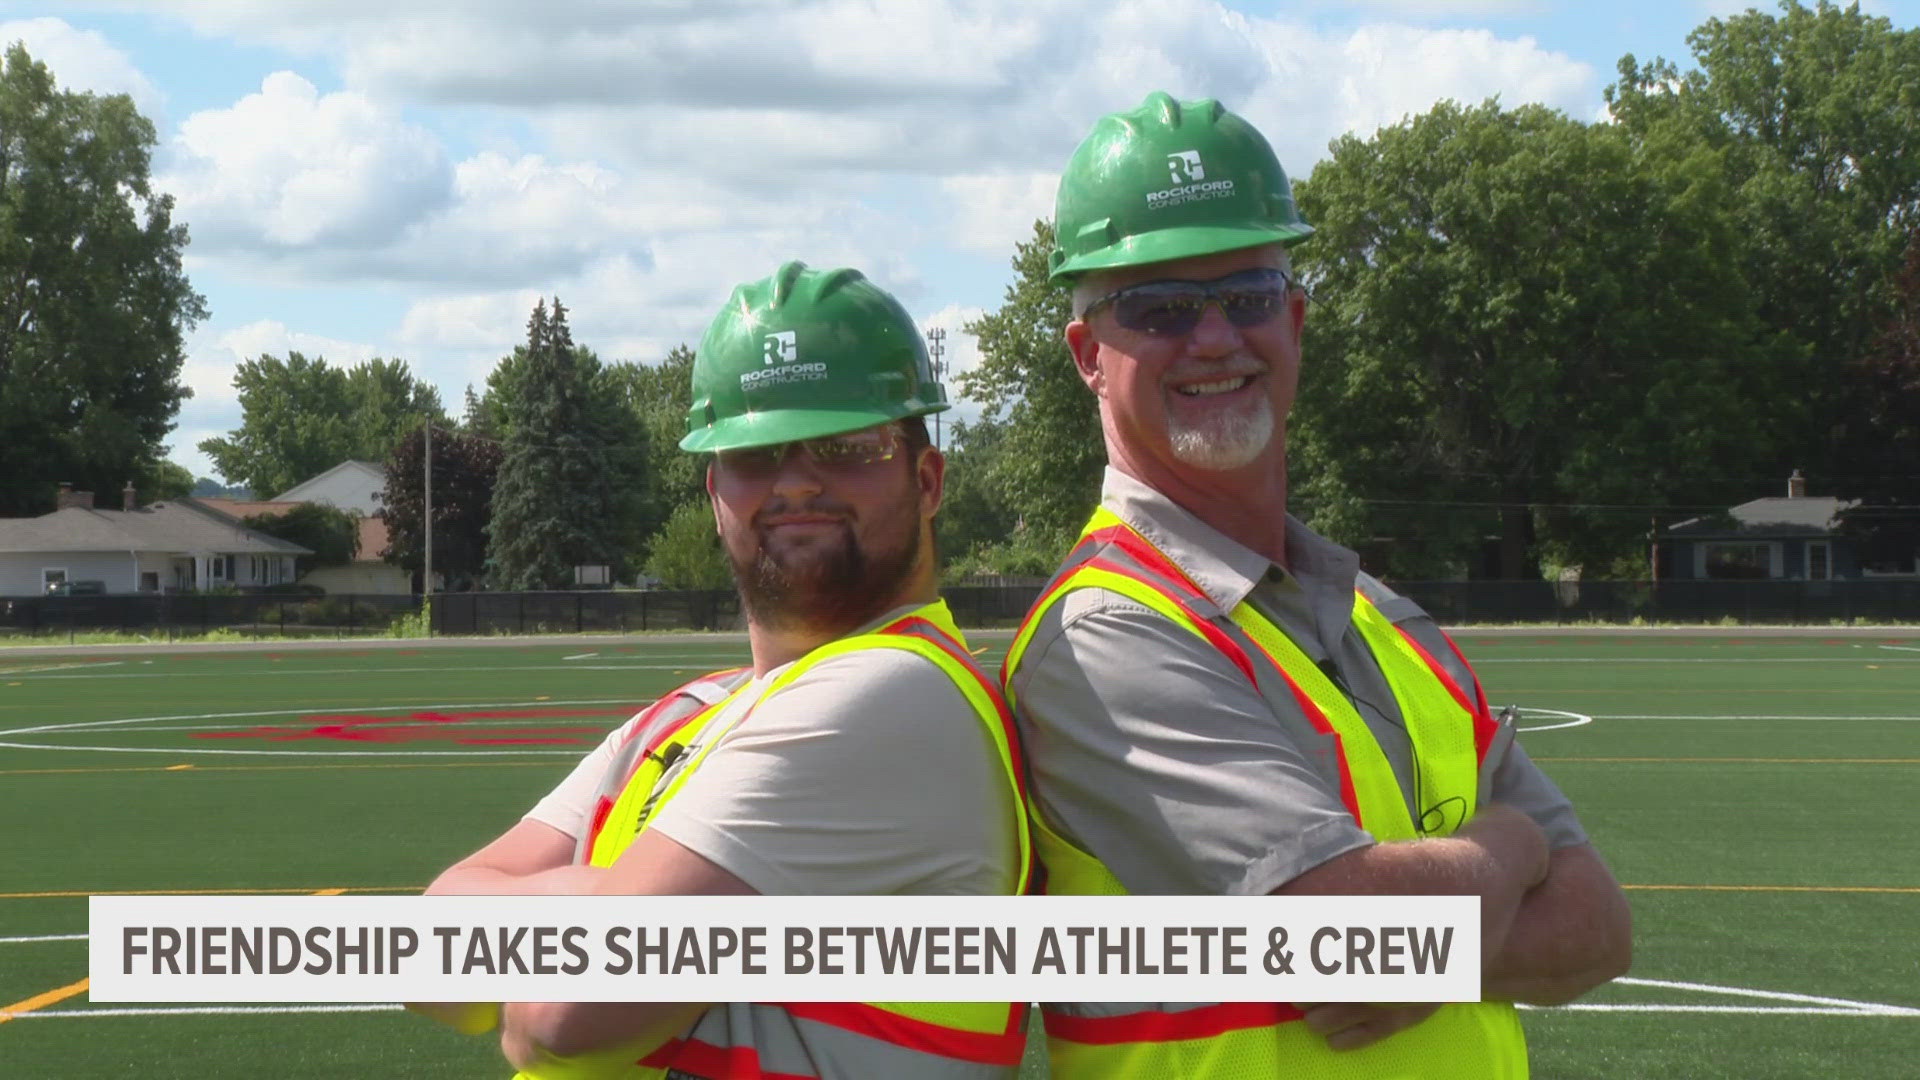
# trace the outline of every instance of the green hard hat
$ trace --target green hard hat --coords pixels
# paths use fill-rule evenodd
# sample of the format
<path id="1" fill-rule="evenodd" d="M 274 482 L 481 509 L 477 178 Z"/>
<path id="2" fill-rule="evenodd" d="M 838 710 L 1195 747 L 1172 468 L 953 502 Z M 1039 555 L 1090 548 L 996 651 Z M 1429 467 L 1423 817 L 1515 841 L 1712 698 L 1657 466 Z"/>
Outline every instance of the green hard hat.
<path id="1" fill-rule="evenodd" d="M 1267 140 L 1253 126 L 1212 99 L 1184 102 L 1155 91 L 1137 109 L 1103 116 L 1075 151 L 1060 181 L 1056 204 L 1056 246 L 1050 256 L 1051 280 L 1058 282 L 1091 270 L 1143 264 L 1276 243 L 1291 245 L 1311 235 L 1314 230 L 1299 218 L 1288 180 Z"/>
<path id="2" fill-rule="evenodd" d="M 917 325 L 898 301 L 853 269 L 813 270 L 793 260 L 767 278 L 739 285 L 705 332 L 694 361 L 688 432 L 678 445 L 685 451 L 702 452 L 750 448 L 849 432 L 908 417 L 931 414 L 949 408 L 942 386 L 936 382 Z"/>

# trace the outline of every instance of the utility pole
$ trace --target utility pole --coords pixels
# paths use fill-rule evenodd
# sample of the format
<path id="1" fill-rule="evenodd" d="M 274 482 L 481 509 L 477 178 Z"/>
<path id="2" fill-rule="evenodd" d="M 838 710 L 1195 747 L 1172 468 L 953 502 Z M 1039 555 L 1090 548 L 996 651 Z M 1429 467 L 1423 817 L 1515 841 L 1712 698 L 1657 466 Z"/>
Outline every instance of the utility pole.
<path id="1" fill-rule="evenodd" d="M 423 604 L 429 612 L 428 619 L 431 620 L 430 607 L 433 589 L 432 566 L 432 491 L 431 480 L 433 423 L 429 418 L 425 426 L 425 444 L 423 488 L 424 492 L 423 509 L 424 561 L 423 574 Z"/>
<path id="2" fill-rule="evenodd" d="M 935 380 L 944 384 L 944 341 L 948 335 L 943 327 L 935 327 L 926 333 L 929 344 L 929 351 Z M 935 413 L 933 418 L 935 427 L 934 444 L 936 449 L 942 449 L 941 436 L 941 414 Z"/>

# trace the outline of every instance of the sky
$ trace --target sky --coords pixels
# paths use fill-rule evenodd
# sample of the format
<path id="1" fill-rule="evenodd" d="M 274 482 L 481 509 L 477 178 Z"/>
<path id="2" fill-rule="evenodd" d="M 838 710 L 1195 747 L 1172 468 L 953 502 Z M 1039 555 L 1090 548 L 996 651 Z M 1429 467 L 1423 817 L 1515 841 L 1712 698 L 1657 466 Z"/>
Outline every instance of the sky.
<path id="1" fill-rule="evenodd" d="M 199 476 L 219 476 L 196 445 L 241 423 L 232 374 L 242 359 L 297 350 L 344 367 L 376 356 L 403 359 L 457 415 L 463 398 L 519 340 L 536 297 L 558 295 L 570 310 L 574 338 L 607 361 L 653 363 L 678 343 L 694 344 L 733 287 L 797 257 L 816 267 L 855 266 L 900 298 L 924 328 L 945 327 L 948 366 L 963 371 L 979 358 L 962 324 L 999 305 L 1013 276 L 1007 261 L 1036 218 L 1050 217 L 1058 171 L 1098 115 L 1135 106 L 1150 91 L 1220 99 L 1264 131 L 1290 175 L 1305 178 L 1341 134 L 1364 136 L 1444 100 L 1547 104 L 1584 120 L 1605 119 L 1603 94 L 1623 54 L 1691 63 L 1685 35 L 1705 19 L 1745 9 L 1731 0 L 1625 0 L 1607 5 L 1541 0 L 648 0 L 162 0 L 23 4 L 0 0 L 0 42 L 22 41 L 66 89 L 129 94 L 158 131 L 152 172 L 192 234 L 185 268 L 211 313 L 189 333 L 183 379 L 195 392 L 180 413 L 168 456 Z M 1920 26 L 1920 0 L 1870 0 L 1861 6 L 1904 27 Z"/>

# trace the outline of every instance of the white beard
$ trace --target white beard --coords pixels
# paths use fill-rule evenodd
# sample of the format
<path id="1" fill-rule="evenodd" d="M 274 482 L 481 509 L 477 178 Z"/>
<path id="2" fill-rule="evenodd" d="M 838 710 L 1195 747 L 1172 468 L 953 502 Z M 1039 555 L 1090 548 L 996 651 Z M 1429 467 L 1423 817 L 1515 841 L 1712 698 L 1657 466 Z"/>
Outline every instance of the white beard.
<path id="1" fill-rule="evenodd" d="M 1271 402 L 1261 397 L 1248 411 L 1213 418 L 1203 425 L 1185 426 L 1179 421 L 1172 422 L 1169 433 L 1172 453 L 1182 463 L 1198 468 L 1216 471 L 1236 469 L 1252 463 L 1266 449 L 1274 434 L 1274 420 Z"/>

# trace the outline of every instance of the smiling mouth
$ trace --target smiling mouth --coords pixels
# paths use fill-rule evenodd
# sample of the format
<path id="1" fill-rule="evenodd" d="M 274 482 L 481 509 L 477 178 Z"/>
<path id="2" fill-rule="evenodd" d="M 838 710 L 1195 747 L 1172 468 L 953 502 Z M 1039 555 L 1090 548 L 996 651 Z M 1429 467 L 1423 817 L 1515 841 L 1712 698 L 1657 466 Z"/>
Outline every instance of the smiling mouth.
<path id="1" fill-rule="evenodd" d="M 1251 384 L 1254 378 L 1253 374 L 1176 387 L 1176 391 L 1183 396 L 1194 397 L 1210 396 L 1228 393 L 1241 389 Z"/>

